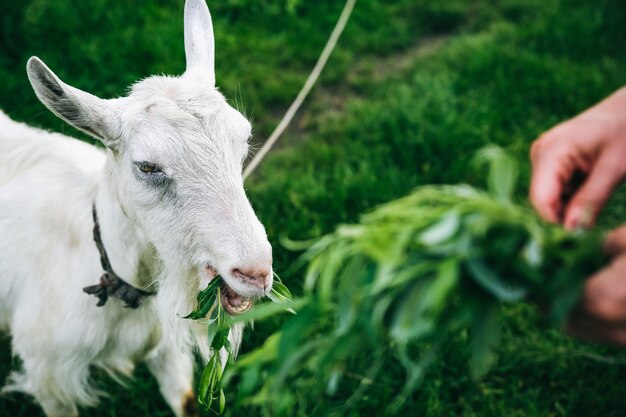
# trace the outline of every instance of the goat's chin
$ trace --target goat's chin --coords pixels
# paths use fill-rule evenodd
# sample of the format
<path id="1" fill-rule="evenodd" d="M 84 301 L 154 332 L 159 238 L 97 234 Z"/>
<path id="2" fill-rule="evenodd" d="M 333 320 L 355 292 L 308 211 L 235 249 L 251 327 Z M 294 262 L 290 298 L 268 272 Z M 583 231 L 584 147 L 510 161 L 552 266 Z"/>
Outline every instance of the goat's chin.
<path id="1" fill-rule="evenodd" d="M 194 350 L 198 351 L 204 361 L 208 360 L 212 353 L 208 345 L 206 325 L 193 320 L 183 318 L 196 307 L 196 298 L 203 280 L 196 270 L 190 270 L 182 276 L 180 271 L 184 271 L 184 268 L 165 268 L 159 280 L 159 287 L 155 301 L 155 305 L 162 325 L 163 337 L 168 339 L 172 345 L 182 352 L 191 354 Z M 243 324 L 232 326 L 229 336 L 233 354 L 236 355 L 242 338 Z"/>
<path id="2" fill-rule="evenodd" d="M 196 299 L 200 286 L 200 277 L 196 271 L 179 267 L 165 268 L 159 280 L 159 287 L 155 302 L 157 311 L 162 325 L 163 338 L 180 351 L 190 355 L 196 349 L 205 361 L 209 359 L 211 354 L 206 338 L 206 326 L 196 321 L 182 318 L 196 308 Z"/>

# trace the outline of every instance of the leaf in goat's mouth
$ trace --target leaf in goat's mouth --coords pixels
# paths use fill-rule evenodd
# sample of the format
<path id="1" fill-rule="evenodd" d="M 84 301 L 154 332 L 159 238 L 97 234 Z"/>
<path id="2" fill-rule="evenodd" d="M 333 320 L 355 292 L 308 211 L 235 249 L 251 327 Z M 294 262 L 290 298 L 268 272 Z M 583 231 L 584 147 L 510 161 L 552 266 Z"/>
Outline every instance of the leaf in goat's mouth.
<path id="1" fill-rule="evenodd" d="M 240 295 L 228 286 L 222 278 L 218 275 L 213 278 L 206 289 L 202 290 L 197 296 L 197 306 L 189 315 L 182 317 L 186 319 L 199 320 L 205 318 L 213 309 L 222 308 L 227 313 L 231 315 L 241 314 L 249 310 L 253 306 L 253 301 Z"/>
<path id="2" fill-rule="evenodd" d="M 273 284 L 271 292 L 267 296 L 271 301 L 278 304 L 285 303 L 291 301 L 293 297 L 290 291 L 282 282 L 278 276 L 274 273 L 275 280 Z M 287 312 L 288 311 L 293 314 L 297 314 L 292 308 L 287 308 Z"/>
<path id="3" fill-rule="evenodd" d="M 248 311 L 253 306 L 253 300 L 244 297 L 238 294 L 227 285 L 221 276 L 217 275 L 212 279 L 207 287 L 198 293 L 197 298 L 197 306 L 193 311 L 183 318 L 187 319 L 198 320 L 206 318 L 212 310 L 217 307 L 216 300 L 220 300 L 220 305 L 227 313 L 234 314 L 239 314 Z M 292 295 L 290 291 L 283 283 L 278 275 L 274 272 L 274 281 L 271 292 L 266 296 L 273 302 L 279 304 L 291 301 Z M 295 311 L 291 308 L 287 308 L 288 311 L 295 314 Z M 209 324 L 213 322 L 209 321 Z"/>
<path id="4" fill-rule="evenodd" d="M 198 320 L 206 317 L 214 306 L 217 298 L 217 291 L 220 287 L 221 281 L 220 277 L 216 276 L 209 284 L 206 289 L 202 290 L 197 296 L 197 306 L 189 315 L 182 317 L 186 319 Z"/>
<path id="5" fill-rule="evenodd" d="M 207 319 L 208 328 L 207 335 L 208 343 L 214 353 L 201 375 L 198 387 L 198 402 L 208 409 L 212 409 L 213 402 L 218 399 L 218 410 L 213 410 L 220 414 L 224 411 L 225 399 L 222 382 L 223 370 L 233 358 L 232 347 L 228 339 L 231 322 L 230 316 L 243 313 L 251 309 L 253 305 L 253 301 L 238 294 L 226 284 L 220 276 L 216 275 L 210 282 L 208 286 L 197 295 L 197 306 L 193 311 L 183 318 L 195 320 Z M 292 295 L 288 288 L 283 284 L 279 276 L 274 273 L 274 280 L 272 291 L 266 296 L 273 302 L 279 304 L 291 301 Z M 223 348 L 227 351 L 226 360 L 216 353 Z M 286 306 L 286 310 L 294 314 L 295 310 Z"/>

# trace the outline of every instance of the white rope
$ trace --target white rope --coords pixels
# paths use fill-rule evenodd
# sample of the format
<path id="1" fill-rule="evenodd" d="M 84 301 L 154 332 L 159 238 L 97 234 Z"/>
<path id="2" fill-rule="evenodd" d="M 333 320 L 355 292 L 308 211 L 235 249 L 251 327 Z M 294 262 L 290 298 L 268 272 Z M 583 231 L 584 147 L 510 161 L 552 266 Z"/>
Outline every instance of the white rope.
<path id="1" fill-rule="evenodd" d="M 245 179 L 253 172 L 275 143 L 285 130 L 317 81 L 349 19 L 355 4 L 357 0 L 347 0 L 339 18 L 316 64 L 296 98 L 288 109 L 278 125 L 258 152 L 244 170 L 243 177 Z"/>

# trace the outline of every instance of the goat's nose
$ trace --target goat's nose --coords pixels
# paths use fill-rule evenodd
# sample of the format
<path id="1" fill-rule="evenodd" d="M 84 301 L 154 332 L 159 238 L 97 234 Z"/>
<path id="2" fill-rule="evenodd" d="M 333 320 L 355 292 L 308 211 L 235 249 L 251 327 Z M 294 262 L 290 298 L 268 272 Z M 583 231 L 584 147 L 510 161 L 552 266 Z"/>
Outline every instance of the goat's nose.
<path id="1" fill-rule="evenodd" d="M 270 275 L 270 270 L 265 268 L 245 268 L 234 268 L 232 271 L 233 276 L 236 278 L 253 285 L 259 288 L 265 289 L 268 283 Z"/>

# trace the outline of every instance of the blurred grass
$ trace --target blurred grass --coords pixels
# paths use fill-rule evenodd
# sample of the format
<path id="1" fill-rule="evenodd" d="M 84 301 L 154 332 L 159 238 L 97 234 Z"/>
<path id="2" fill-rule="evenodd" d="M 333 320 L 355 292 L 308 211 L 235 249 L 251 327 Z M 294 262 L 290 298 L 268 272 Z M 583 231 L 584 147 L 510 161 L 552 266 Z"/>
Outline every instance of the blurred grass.
<path id="1" fill-rule="evenodd" d="M 298 293 L 301 273 L 288 269 L 297 255 L 280 247 L 281 236 L 304 240 L 332 230 L 340 222 L 355 221 L 360 212 L 406 193 L 419 184 L 468 182 L 480 186 L 480 176 L 468 167 L 471 154 L 486 143 L 497 143 L 516 155 L 522 164 L 522 177 L 528 179 L 527 149 L 534 138 L 552 125 L 585 109 L 626 82 L 626 4 L 621 0 L 454 0 L 443 2 L 420 0 L 358 0 L 353 17 L 314 94 L 281 143 L 247 184 L 249 195 L 275 247 L 275 266 L 291 289 Z M 0 108 L 16 119 L 77 136 L 76 132 L 52 116 L 34 97 L 23 69 L 28 56 L 38 55 L 68 83 L 106 98 L 121 95 L 133 81 L 154 73 L 180 73 L 185 69 L 182 39 L 182 0 L 162 0 L 138 3 L 117 0 L 78 2 L 66 0 L 0 0 Z M 517 306 L 506 310 L 500 359 L 496 369 L 476 385 L 467 374 L 466 334 L 452 335 L 442 358 L 431 368 L 422 387 L 400 415 L 441 416 L 625 416 L 626 397 L 621 386 L 626 374 L 624 366 L 593 361 L 578 351 L 625 357 L 621 350 L 581 343 L 537 326 L 533 307 Z M 343 4 L 336 1 L 229 0 L 210 3 L 216 34 L 218 84 L 227 97 L 253 119 L 258 143 L 270 132 L 309 73 Z M 102 377 L 97 378 L 112 395 L 97 408 L 82 413 L 91 416 L 170 416 L 153 380 L 141 366 L 136 379 L 123 388 Z M 399 365 L 389 362 L 383 376 L 368 389 L 366 397 L 347 416 L 377 415 L 401 388 L 404 376 Z M 39 408 L 21 395 L 0 399 L 0 417 L 41 416 Z M 612 227 L 624 220 L 625 193 L 619 192 L 602 218 L 602 227 Z M 279 322 L 260 322 L 246 336 L 244 350 L 259 344 Z M 326 415 L 333 398 L 301 399 L 307 415 Z M 6 338 L 0 349 L 0 379 L 7 374 L 11 361 Z M 229 403 L 228 416 L 256 415 L 255 411 Z M 354 389 L 360 381 L 357 376 L 341 389 Z"/>

